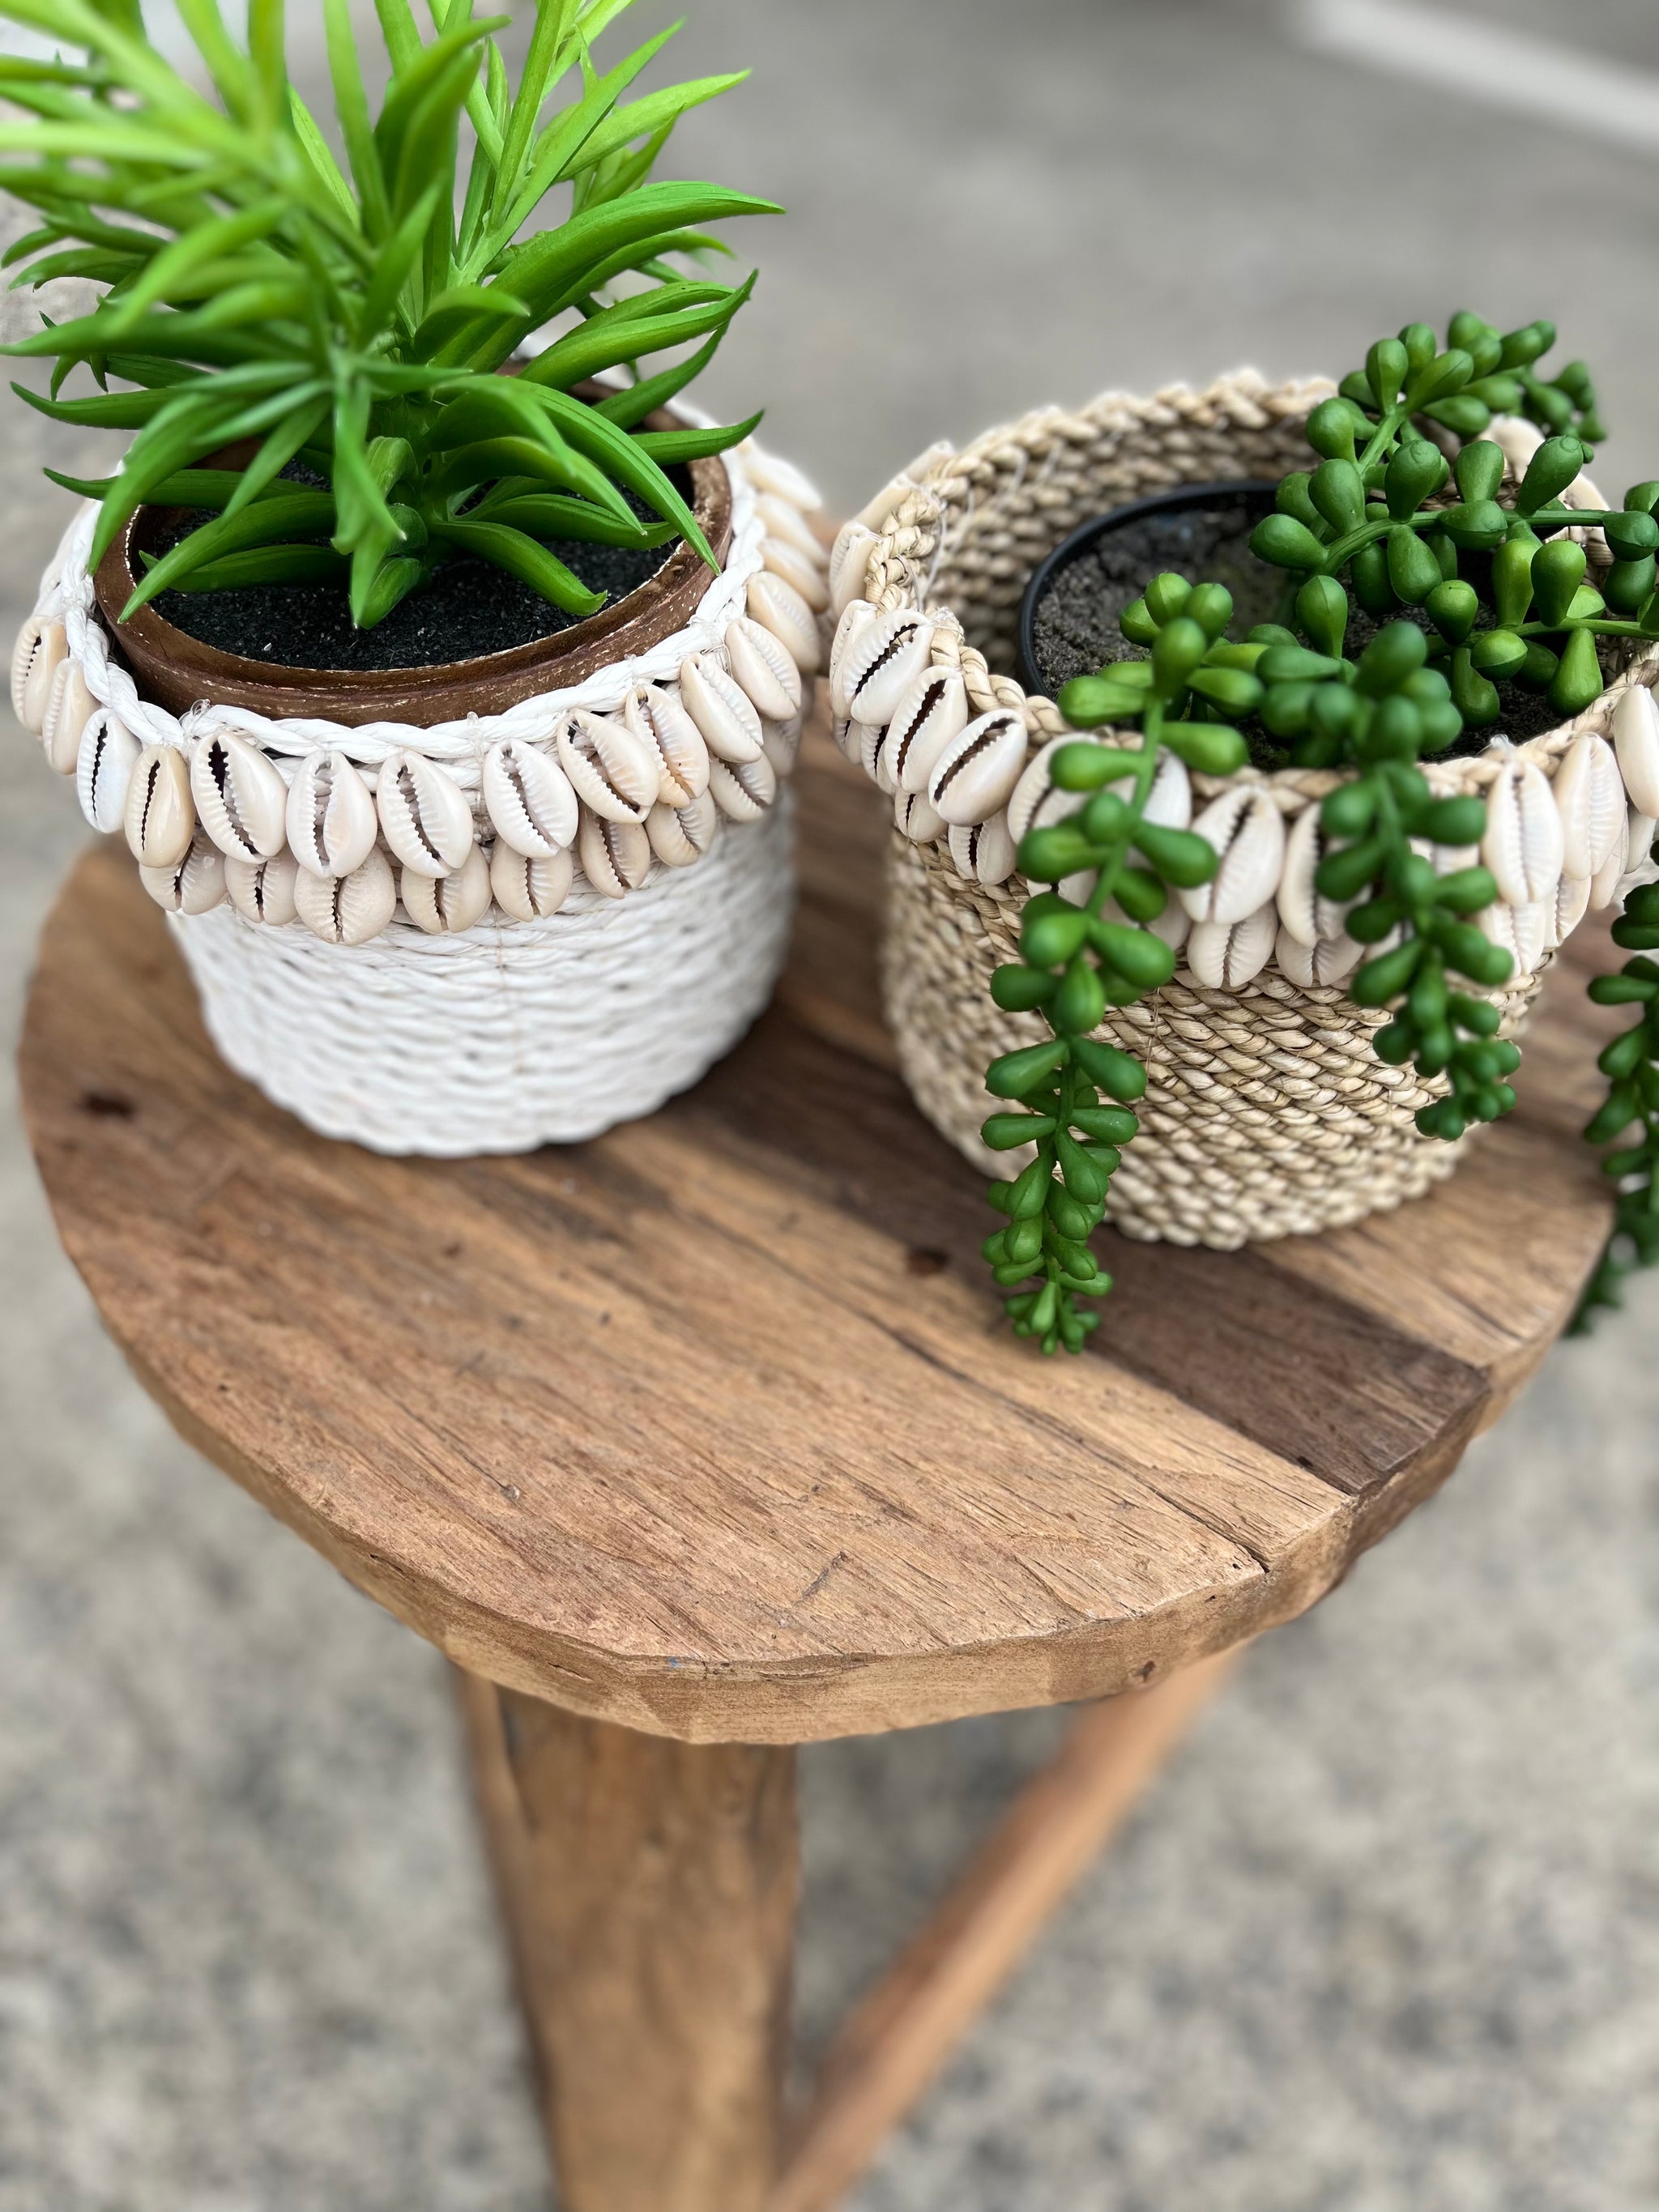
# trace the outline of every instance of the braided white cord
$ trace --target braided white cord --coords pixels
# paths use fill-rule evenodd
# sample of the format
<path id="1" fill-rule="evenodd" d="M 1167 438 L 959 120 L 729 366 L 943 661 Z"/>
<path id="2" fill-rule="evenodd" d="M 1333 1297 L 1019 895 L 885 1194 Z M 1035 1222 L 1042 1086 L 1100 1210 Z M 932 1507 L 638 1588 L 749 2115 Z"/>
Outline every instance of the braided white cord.
<path id="1" fill-rule="evenodd" d="M 483 756 L 499 738 L 546 739 L 561 712 L 572 707 L 614 711 L 641 681 L 672 682 L 687 656 L 720 649 L 727 623 L 744 611 L 745 587 L 763 567 L 763 529 L 744 455 L 758 450 L 751 439 L 723 457 L 732 487 L 733 536 L 726 561 L 685 627 L 637 657 L 617 659 L 581 683 L 526 699 L 495 715 L 476 715 L 423 728 L 385 722 L 351 726 L 307 718 L 270 719 L 253 710 L 203 702 L 179 718 L 141 695 L 130 673 L 113 655 L 96 609 L 93 580 L 87 565 L 97 512 L 96 503 L 86 502 L 76 513 L 44 576 L 35 616 L 64 623 L 70 656 L 79 663 L 88 690 L 143 742 L 191 751 L 198 738 L 232 729 L 258 744 L 289 774 L 300 760 L 319 750 L 339 750 L 370 775 L 389 752 L 407 747 L 442 763 L 468 794 L 477 793 Z"/>

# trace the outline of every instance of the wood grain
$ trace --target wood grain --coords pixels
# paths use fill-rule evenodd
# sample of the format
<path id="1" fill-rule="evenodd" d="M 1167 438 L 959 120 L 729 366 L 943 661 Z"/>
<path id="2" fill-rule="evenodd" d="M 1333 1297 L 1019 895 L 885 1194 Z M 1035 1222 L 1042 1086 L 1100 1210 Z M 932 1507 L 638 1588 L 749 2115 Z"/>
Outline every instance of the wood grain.
<path id="1" fill-rule="evenodd" d="M 1229 1653 L 1197 1664 L 1149 1691 L 1105 1701 L 1083 1711 L 1056 1759 L 1029 1784 L 925 1925 L 854 2008 L 832 2043 L 768 2212 L 828 2212 L 871 2160 L 884 2138 L 917 2100 L 1063 1899 L 1111 1836 L 1234 1662 Z"/>
<path id="2" fill-rule="evenodd" d="M 878 1021 L 873 951 L 885 809 L 820 734 L 802 764 L 803 904 L 795 957 L 775 1009 L 721 1069 L 660 1115 L 586 1146 L 463 1164 L 387 1159 L 311 1135 L 224 1068 L 205 1041 L 185 975 L 123 850 L 88 854 L 46 927 L 21 1052 L 26 1113 L 64 1241 L 131 1364 L 186 1435 L 381 1602 L 472 1671 L 588 1715 L 690 1741 L 793 1741 L 1100 1695 L 1157 1679 L 1304 1610 L 1451 1470 L 1468 1438 L 1522 1383 L 1566 1317 L 1605 1234 L 1608 1203 L 1572 1130 L 1583 1115 L 1583 1014 L 1571 976 L 1551 983 L 1523 1070 L 1523 1106 L 1439 1193 L 1352 1231 L 1224 1255 L 1113 1243 L 1107 1261 L 1122 1282 L 1091 1357 L 1048 1364 L 1006 1336 L 976 1252 L 988 1220 L 976 1179 L 910 1108 Z"/>
<path id="3" fill-rule="evenodd" d="M 472 1676 L 459 1678 L 480 1802 L 538 2069 L 541 2099 L 565 2212 L 761 2212 L 778 2166 L 787 2048 L 799 1857 L 792 1748 L 686 1745 L 582 1718 Z"/>

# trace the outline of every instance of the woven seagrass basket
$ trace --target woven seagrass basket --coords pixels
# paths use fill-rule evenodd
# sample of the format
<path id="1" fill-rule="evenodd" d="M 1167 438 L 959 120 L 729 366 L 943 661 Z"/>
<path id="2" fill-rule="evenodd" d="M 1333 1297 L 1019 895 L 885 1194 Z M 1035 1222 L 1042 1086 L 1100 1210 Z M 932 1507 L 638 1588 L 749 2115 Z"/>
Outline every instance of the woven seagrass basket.
<path id="1" fill-rule="evenodd" d="M 1377 1060 L 1370 1040 L 1388 1014 L 1357 1008 L 1267 908 L 1255 920 L 1256 955 L 1228 961 L 1233 988 L 1216 988 L 1214 939 L 1205 946 L 1207 983 L 1194 972 L 1196 935 L 1170 984 L 1133 1006 L 1109 1012 L 1100 1032 L 1144 1060 L 1149 1077 L 1139 1136 L 1111 1182 L 1109 1217 L 1130 1236 L 1221 1248 L 1339 1225 L 1417 1195 L 1451 1171 L 1464 1146 L 1420 1137 L 1413 1117 L 1443 1085 Z M 1017 611 L 1030 572 L 1064 537 L 1090 517 L 1183 483 L 1279 477 L 1306 455 L 1302 422 L 1332 387 L 1322 380 L 1271 387 L 1246 372 L 1196 394 L 1180 386 L 1142 400 L 1110 393 L 1075 414 L 1047 408 L 957 450 L 936 446 L 875 499 L 839 540 L 830 572 L 843 623 L 860 591 L 878 617 L 910 610 L 931 618 L 933 666 L 960 669 L 972 715 L 1003 710 L 1024 722 L 1029 757 L 1069 729 L 1052 701 L 1026 693 L 1013 678 Z M 988 996 L 992 969 L 1017 955 L 1018 912 L 1030 887 L 1013 874 L 1006 820 L 944 835 L 925 819 L 922 842 L 896 827 L 890 854 L 883 976 L 886 1009 L 904 1075 L 923 1113 L 967 1158 L 988 1171 L 1007 1170 L 980 1142 L 985 1066 L 994 1056 L 1047 1035 L 1040 1016 L 1003 1014 Z M 1654 822 L 1626 805 L 1591 878 L 1563 878 L 1553 897 L 1489 909 L 1481 925 L 1516 955 L 1515 979 L 1498 998 L 1506 1036 L 1519 1032 L 1555 949 L 1583 915 L 1650 878 Z M 1481 754 L 1425 767 L 1437 795 L 1485 792 L 1502 775 L 1553 779 L 1570 750 L 1589 736 L 1598 775 L 1615 773 L 1609 733 L 1624 690 L 1659 678 L 1659 650 L 1650 650 L 1571 722 L 1516 747 L 1500 736 Z M 1286 831 L 1340 780 L 1331 771 L 1244 769 L 1228 780 L 1191 778 L 1193 815 L 1231 787 L 1259 787 L 1283 817 Z M 879 732 L 838 725 L 846 748 L 880 778 Z M 1510 422 L 1492 431 L 1522 463 L 1531 426 Z M 1591 532 L 1590 558 L 1609 557 Z M 1586 485 L 1577 503 L 1600 504 Z"/>
<path id="2" fill-rule="evenodd" d="M 99 830 L 124 834 L 193 975 L 208 1030 L 227 1062 L 316 1130 L 386 1152 L 458 1156 L 582 1139 L 653 1109 L 728 1051 L 765 1006 L 787 951 L 793 891 L 789 773 L 826 633 L 823 552 L 804 514 L 817 498 L 797 471 L 747 442 L 726 455 L 732 537 L 721 568 L 683 615 L 548 690 L 489 710 L 483 690 L 441 719 L 339 722 L 204 697 L 174 713 L 128 666 L 100 608 L 88 562 L 94 510 L 80 511 L 48 569 L 13 662 L 12 701 Z"/>

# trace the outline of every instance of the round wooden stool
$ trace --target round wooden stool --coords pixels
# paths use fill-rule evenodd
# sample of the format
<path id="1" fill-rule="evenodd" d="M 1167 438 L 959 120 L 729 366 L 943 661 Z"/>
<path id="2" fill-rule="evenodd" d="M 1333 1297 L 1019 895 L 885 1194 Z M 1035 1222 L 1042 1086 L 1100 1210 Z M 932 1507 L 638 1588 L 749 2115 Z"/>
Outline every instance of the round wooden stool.
<path id="1" fill-rule="evenodd" d="M 667 1111 L 582 1147 L 459 1163 L 387 1159 L 313 1136 L 227 1070 L 207 1043 L 184 970 L 125 850 L 88 853 L 47 923 L 21 1055 L 27 1120 L 64 1241 L 134 1370 L 187 1438 L 461 1669 L 478 1782 L 536 2047 L 563 2204 L 579 2212 L 820 2212 L 857 2175 L 1174 1741 L 1233 1646 L 1304 1611 L 1437 1485 L 1531 1371 L 1571 1311 L 1610 1219 L 1595 1162 L 1573 1133 L 1592 1103 L 1596 1017 L 1571 975 L 1557 980 L 1526 1052 L 1522 1106 L 1434 1196 L 1341 1233 L 1225 1255 L 1115 1243 L 1118 1289 L 1089 1357 L 1047 1363 L 1006 1334 L 976 1252 L 989 1220 L 977 1179 L 915 1115 L 892 1068 L 873 989 L 884 809 L 818 732 L 803 763 L 802 924 L 779 1004 L 731 1060 Z M 805 2114 L 782 2109 L 797 1866 L 793 1745 L 1003 1709 L 1111 1698 L 1095 1706 L 841 2034 Z"/>

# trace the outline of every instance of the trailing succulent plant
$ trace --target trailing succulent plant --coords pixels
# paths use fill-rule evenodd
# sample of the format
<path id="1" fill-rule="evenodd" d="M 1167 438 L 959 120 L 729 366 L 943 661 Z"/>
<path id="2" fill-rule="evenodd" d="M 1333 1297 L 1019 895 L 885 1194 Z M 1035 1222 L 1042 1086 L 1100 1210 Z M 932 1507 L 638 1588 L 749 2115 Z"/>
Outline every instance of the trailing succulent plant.
<path id="1" fill-rule="evenodd" d="M 432 0 L 425 39 L 408 0 L 376 0 L 390 78 L 373 118 L 345 0 L 323 0 L 344 170 L 286 76 L 283 0 L 249 0 L 247 51 L 233 42 L 214 0 L 179 0 L 216 99 L 198 91 L 147 40 L 137 0 L 0 0 L 0 15 L 82 52 L 83 60 L 0 58 L 0 94 L 26 118 L 0 124 L 0 184 L 43 218 L 4 258 L 27 262 L 19 283 L 76 276 L 106 287 L 95 310 L 7 349 L 54 362 L 50 395 L 19 394 L 57 421 L 137 431 L 118 476 L 70 488 L 101 499 L 94 563 L 143 501 L 159 501 L 215 514 L 148 568 L 128 611 L 161 592 L 337 577 L 348 585 L 354 622 L 376 624 L 448 554 L 482 556 L 575 617 L 603 604 L 551 550 L 549 541 L 652 546 L 681 535 L 713 566 L 714 555 L 665 469 L 732 446 L 754 426 L 649 433 L 638 426 L 703 368 L 750 289 L 685 276 L 682 258 L 727 251 L 698 225 L 773 207 L 709 183 L 652 183 L 651 169 L 680 115 L 741 80 L 714 76 L 626 99 L 668 32 L 599 74 L 590 46 L 629 0 L 536 0 L 527 56 L 515 87 L 494 36 L 509 17 L 473 18 L 472 0 Z M 515 377 L 497 374 L 532 333 L 565 319 L 570 324 Z M 574 387 L 618 367 L 634 380 L 592 405 Z M 564 221 L 522 234 L 556 185 L 571 187 Z M 199 465 L 235 441 L 258 441 L 240 471 Z M 697 351 L 648 376 L 641 361 L 690 343 Z M 103 388 L 85 398 L 59 396 L 77 367 Z M 472 141 L 457 214 L 460 146 Z M 299 461 L 313 483 L 283 475 Z"/>
<path id="2" fill-rule="evenodd" d="M 1451 1141 L 1512 1108 L 1518 1048 L 1496 1034 L 1513 958 L 1473 921 L 1498 897 L 1498 884 L 1480 864 L 1440 872 L 1421 848 L 1478 848 L 1486 830 L 1484 799 L 1434 797 L 1419 764 L 1498 721 L 1503 680 L 1543 693 L 1565 720 L 1604 689 L 1597 640 L 1659 638 L 1659 481 L 1635 485 L 1615 513 L 1562 505 L 1602 431 L 1588 372 L 1575 362 L 1548 380 L 1535 366 L 1556 337 L 1541 321 L 1505 335 L 1471 313 L 1457 314 L 1443 349 L 1425 323 L 1381 341 L 1306 423 L 1317 465 L 1285 477 L 1251 550 L 1288 576 L 1279 617 L 1231 641 L 1232 600 L 1221 586 L 1161 574 L 1120 618 L 1125 639 L 1140 653 L 1065 685 L 1057 703 L 1073 727 L 1115 733 L 1061 747 L 1050 767 L 1054 787 L 1079 795 L 1071 815 L 1028 831 L 1018 850 L 1018 872 L 1041 884 L 1022 913 L 1020 959 L 995 971 L 992 994 L 1005 1011 L 1042 1011 L 1054 1035 L 993 1063 L 987 1088 L 1008 1105 L 983 1125 L 993 1150 L 1037 1146 L 1031 1164 L 989 1193 L 1007 1221 L 984 1246 L 1016 1330 L 1053 1351 L 1079 1350 L 1099 1317 L 1076 1304 L 1111 1287 L 1087 1247 L 1146 1082 L 1139 1060 L 1090 1036 L 1105 1014 L 1169 981 L 1176 957 L 1155 930 L 1171 890 L 1191 890 L 1214 877 L 1218 857 L 1204 839 L 1142 818 L 1164 749 L 1209 775 L 1229 775 L 1249 758 L 1348 772 L 1322 804 L 1317 895 L 1343 910 L 1342 929 L 1370 951 L 1347 985 L 1356 1005 L 1393 1011 L 1373 1040 L 1379 1057 L 1444 1085 L 1416 1118 L 1424 1136 Z M 1592 988 L 1602 1002 L 1644 1001 L 1642 1019 L 1601 1056 L 1610 1097 L 1586 1133 L 1606 1143 L 1639 1121 L 1643 1139 L 1606 1162 L 1621 1189 L 1617 1236 L 1587 1302 L 1609 1303 L 1627 1266 L 1659 1258 L 1659 965 L 1642 957 Z M 1496 412 L 1527 415 L 1548 434 L 1503 505 L 1505 453 L 1485 432 Z M 1659 890 L 1638 892 L 1614 934 L 1634 951 L 1659 951 Z M 1560 532 L 1599 526 L 1614 558 L 1591 584 L 1583 545 Z M 1426 424 L 1462 441 L 1450 461 Z"/>

